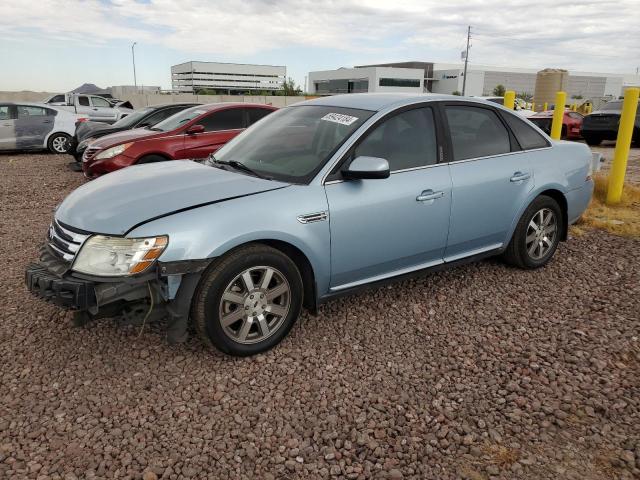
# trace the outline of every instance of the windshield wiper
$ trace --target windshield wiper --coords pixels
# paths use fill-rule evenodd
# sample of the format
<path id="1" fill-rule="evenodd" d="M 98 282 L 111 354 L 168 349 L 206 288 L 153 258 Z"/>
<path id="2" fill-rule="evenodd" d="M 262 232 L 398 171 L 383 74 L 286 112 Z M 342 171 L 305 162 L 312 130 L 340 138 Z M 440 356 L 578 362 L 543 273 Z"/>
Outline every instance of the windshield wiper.
<path id="1" fill-rule="evenodd" d="M 209 162 L 213 163 L 218 165 L 229 166 L 237 170 L 240 170 L 262 179 L 271 180 L 271 178 L 263 175 L 252 169 L 241 162 L 235 160 L 223 161 L 216 159 L 213 154 L 209 156 Z"/>

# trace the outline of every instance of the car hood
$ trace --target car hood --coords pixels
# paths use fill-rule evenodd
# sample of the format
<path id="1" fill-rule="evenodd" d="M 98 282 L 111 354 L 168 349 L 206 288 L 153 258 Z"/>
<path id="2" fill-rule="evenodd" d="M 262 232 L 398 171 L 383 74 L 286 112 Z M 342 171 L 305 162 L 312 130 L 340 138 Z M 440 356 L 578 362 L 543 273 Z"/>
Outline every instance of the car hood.
<path id="1" fill-rule="evenodd" d="M 79 142 L 94 135 L 95 133 L 100 132 L 101 136 L 112 133 L 124 130 L 122 127 L 115 127 L 112 125 L 107 124 L 103 122 L 86 121 L 79 124 L 76 130 L 76 135 Z"/>
<path id="2" fill-rule="evenodd" d="M 190 161 L 168 161 L 159 163 L 132 166 L 103 176 L 80 187 L 67 196 L 57 209 L 55 215 L 56 219 L 68 226 L 88 232 L 115 235 L 124 235 L 133 228 L 154 219 L 206 205 L 287 187 L 288 183 L 262 179 L 233 171 L 228 171 Z"/>
<path id="3" fill-rule="evenodd" d="M 107 148 L 132 141 L 148 139 L 166 135 L 168 132 L 163 132 L 153 131 L 146 128 L 136 128 L 136 129 L 120 131 L 105 136 L 98 139 L 90 145 L 93 147 L 101 149 Z"/>

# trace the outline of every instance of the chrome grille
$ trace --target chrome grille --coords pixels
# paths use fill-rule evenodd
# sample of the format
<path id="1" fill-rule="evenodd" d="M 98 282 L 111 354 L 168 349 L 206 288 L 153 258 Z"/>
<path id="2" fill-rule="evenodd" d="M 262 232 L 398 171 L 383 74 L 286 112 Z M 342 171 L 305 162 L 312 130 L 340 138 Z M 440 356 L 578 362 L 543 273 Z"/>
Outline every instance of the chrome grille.
<path id="1" fill-rule="evenodd" d="M 80 248 L 89 235 L 70 230 L 69 227 L 61 225 L 58 221 L 54 219 L 49 228 L 47 236 L 48 241 L 48 245 L 55 254 L 66 261 L 71 262 L 75 257 Z"/>
<path id="2" fill-rule="evenodd" d="M 84 152 L 83 157 L 83 161 L 88 161 L 92 160 L 95 155 L 100 151 L 100 148 L 94 147 L 88 147 Z"/>

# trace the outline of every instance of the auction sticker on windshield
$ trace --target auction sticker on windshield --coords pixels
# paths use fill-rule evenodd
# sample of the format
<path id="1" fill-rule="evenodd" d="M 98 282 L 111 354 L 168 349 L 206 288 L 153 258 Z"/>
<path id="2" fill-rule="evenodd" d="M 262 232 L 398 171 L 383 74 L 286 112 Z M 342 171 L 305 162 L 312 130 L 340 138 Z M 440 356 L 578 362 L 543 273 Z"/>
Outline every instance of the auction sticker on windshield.
<path id="1" fill-rule="evenodd" d="M 323 120 L 349 126 L 358 120 L 359 118 L 343 114 L 335 113 L 329 113 L 320 119 Z"/>

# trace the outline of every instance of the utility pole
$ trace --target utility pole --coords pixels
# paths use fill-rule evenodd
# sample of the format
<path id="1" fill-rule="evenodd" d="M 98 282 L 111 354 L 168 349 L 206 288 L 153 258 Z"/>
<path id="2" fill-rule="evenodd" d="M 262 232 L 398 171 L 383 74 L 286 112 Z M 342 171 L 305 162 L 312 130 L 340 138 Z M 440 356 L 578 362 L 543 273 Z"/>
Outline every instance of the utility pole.
<path id="1" fill-rule="evenodd" d="M 137 43 L 138 42 L 134 42 L 131 47 L 132 55 L 133 66 L 134 80 L 134 84 L 137 94 L 137 80 L 136 76 L 135 57 L 135 53 L 134 48 Z"/>
<path id="2" fill-rule="evenodd" d="M 466 83 L 467 73 L 468 59 L 470 44 L 470 38 L 471 26 L 468 26 L 468 31 L 466 47 L 465 58 L 464 68 L 463 79 L 462 96 L 465 96 L 466 90 Z"/>

